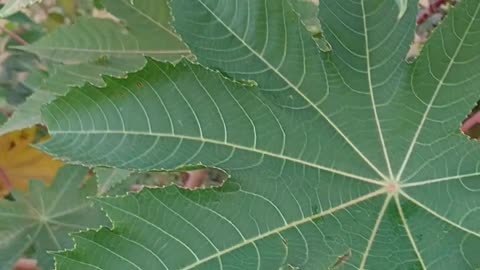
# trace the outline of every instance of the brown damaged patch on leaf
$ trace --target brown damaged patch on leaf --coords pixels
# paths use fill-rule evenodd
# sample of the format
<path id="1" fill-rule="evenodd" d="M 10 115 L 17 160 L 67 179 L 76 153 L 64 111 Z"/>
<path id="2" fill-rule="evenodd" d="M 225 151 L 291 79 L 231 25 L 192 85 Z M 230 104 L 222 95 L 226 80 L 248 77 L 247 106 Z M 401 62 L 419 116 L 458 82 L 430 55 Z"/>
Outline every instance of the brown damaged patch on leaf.
<path id="1" fill-rule="evenodd" d="M 214 168 L 206 168 L 204 169 L 200 169 L 187 171 L 171 172 L 158 172 L 140 173 L 132 174 L 136 179 L 135 183 L 131 185 L 129 191 L 134 192 L 140 192 L 144 187 L 149 188 L 159 188 L 168 186 L 174 184 L 181 188 L 192 190 L 201 189 L 214 188 L 221 187 L 228 178 L 227 174 L 221 170 Z"/>
<path id="2" fill-rule="evenodd" d="M 421 52 L 423 47 L 428 40 L 431 34 L 438 25 L 443 21 L 446 16 L 449 9 L 453 6 L 457 4 L 460 0 L 420 0 L 419 2 L 420 10 L 416 20 L 417 27 L 416 28 L 416 33 L 412 44 L 408 52 L 405 60 L 409 63 L 414 62 Z"/>
<path id="3" fill-rule="evenodd" d="M 180 187 L 193 190 L 198 188 L 202 189 L 222 186 L 225 181 L 226 181 L 228 177 L 225 173 L 220 170 L 212 168 L 203 169 L 188 171 L 183 173 L 182 181 L 176 184 Z"/>
<path id="4" fill-rule="evenodd" d="M 352 254 L 352 253 L 351 249 L 348 249 L 344 254 L 338 257 L 336 261 L 329 269 L 333 270 L 334 269 L 338 269 L 343 265 L 351 258 Z"/>
<path id="5" fill-rule="evenodd" d="M 34 127 L 8 133 L 0 137 L 0 193 L 2 197 L 14 190 L 27 191 L 29 180 L 41 180 L 47 183 L 51 183 L 58 170 L 64 163 L 54 159 L 31 146 L 31 144 L 47 140 L 49 136 L 41 136 L 39 127 Z"/>

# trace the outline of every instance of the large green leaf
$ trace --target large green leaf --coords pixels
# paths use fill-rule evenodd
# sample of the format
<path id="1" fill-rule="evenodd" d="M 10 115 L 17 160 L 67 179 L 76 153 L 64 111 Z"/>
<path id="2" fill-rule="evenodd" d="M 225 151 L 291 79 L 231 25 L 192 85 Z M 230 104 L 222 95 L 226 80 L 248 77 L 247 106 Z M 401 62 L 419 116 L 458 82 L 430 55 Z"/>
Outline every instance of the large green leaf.
<path id="1" fill-rule="evenodd" d="M 92 206 L 92 202 L 84 197 L 95 194 L 95 184 L 92 180 L 87 185 L 80 187 L 84 181 L 88 169 L 76 166 L 66 166 L 60 170 L 54 182 L 51 187 L 45 187 L 43 183 L 38 181 L 31 181 L 30 190 L 28 194 L 14 194 L 15 201 L 0 201 L 0 216 L 2 220 L 0 224 L 0 259 L 1 263 L 0 270 L 10 270 L 15 262 L 28 250 L 34 250 L 35 257 L 43 269 L 51 269 L 53 265 L 53 260 L 45 251 L 63 249 L 73 247 L 73 243 L 68 233 L 88 228 L 93 228 L 108 224 L 107 220 L 102 212 Z"/>
<path id="2" fill-rule="evenodd" d="M 319 19 L 334 50 L 329 54 L 322 54 L 287 0 L 231 1 L 201 0 L 176 0 L 172 3 L 177 29 L 201 63 L 222 70 L 216 73 L 188 63 L 172 66 L 151 61 L 143 71 L 129 75 L 128 80 L 106 79 L 107 87 L 101 90 L 91 86 L 75 90 L 46 107 L 42 113 L 54 139 L 42 146 L 46 151 L 73 162 L 140 170 L 171 168 L 185 164 L 202 164 L 224 168 L 232 177 L 221 189 L 190 192 L 171 187 L 118 198 L 96 199 L 114 223 L 114 228 L 76 235 L 77 249 L 57 255 L 58 269 L 270 269 L 476 269 L 480 267 L 480 216 L 479 145 L 459 133 L 460 123 L 480 94 L 478 46 L 480 42 L 480 1 L 463 0 L 432 37 L 423 54 L 413 66 L 403 62 L 415 29 L 416 3 L 411 1 L 403 17 L 398 19 L 398 7 L 387 0 L 351 1 L 321 0 Z M 238 80 L 255 80 L 259 87 L 247 87 L 226 79 L 222 75 Z"/>

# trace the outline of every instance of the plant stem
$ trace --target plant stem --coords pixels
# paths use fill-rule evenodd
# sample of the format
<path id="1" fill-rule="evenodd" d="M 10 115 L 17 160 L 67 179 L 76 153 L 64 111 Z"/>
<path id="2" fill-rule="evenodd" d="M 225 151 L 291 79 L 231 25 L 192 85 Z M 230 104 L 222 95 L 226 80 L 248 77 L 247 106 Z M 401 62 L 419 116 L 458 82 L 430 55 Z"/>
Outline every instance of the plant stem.
<path id="1" fill-rule="evenodd" d="M 28 43 L 28 42 L 24 40 L 24 39 L 14 32 L 11 31 L 5 28 L 4 26 L 0 25 L 0 30 L 6 33 L 9 37 L 13 39 L 18 43 L 24 46 L 29 44 Z"/>
<path id="2" fill-rule="evenodd" d="M 22 258 L 18 260 L 18 261 L 15 265 L 14 270 L 40 270 L 37 266 L 37 260 Z"/>

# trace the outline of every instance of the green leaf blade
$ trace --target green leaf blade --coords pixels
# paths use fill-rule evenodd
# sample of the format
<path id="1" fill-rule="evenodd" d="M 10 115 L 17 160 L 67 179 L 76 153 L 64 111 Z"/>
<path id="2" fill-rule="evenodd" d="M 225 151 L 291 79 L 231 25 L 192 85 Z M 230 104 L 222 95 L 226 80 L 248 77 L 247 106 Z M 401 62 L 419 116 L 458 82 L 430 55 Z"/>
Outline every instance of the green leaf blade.
<path id="1" fill-rule="evenodd" d="M 176 67 L 152 62 L 142 72 L 128 76 L 132 83 L 121 86 L 116 79 L 107 80 L 109 87 L 102 89 L 87 87 L 73 91 L 46 107 L 44 115 L 53 139 L 40 147 L 63 157 L 71 157 L 71 153 L 62 152 L 74 146 L 88 151 L 76 151 L 75 160 L 82 163 L 103 164 L 116 167 L 146 170 L 166 168 L 174 168 L 180 164 L 194 164 L 201 161 L 205 165 L 222 167 L 235 179 L 241 177 L 241 182 L 236 182 L 225 189 L 234 197 L 224 198 L 217 196 L 224 206 L 237 207 L 247 196 L 253 204 L 262 204 L 266 209 L 255 209 L 255 216 L 264 219 L 263 212 L 271 212 L 267 220 L 258 223 L 264 228 L 283 227 L 289 228 L 308 221 L 311 216 L 335 207 L 344 208 L 355 202 L 383 193 L 380 183 L 375 180 L 322 166 L 294 157 L 296 153 L 304 152 L 305 157 L 312 156 L 307 145 L 301 149 L 294 148 L 298 141 L 298 132 L 286 134 L 291 142 L 291 147 L 281 147 L 270 143 L 274 140 L 282 142 L 282 132 L 271 132 L 273 128 L 278 128 L 278 121 L 283 118 L 282 126 L 293 126 L 296 120 L 282 115 L 283 110 L 277 110 L 250 89 L 246 89 L 198 66 L 186 63 L 180 64 Z M 177 89 L 170 87 L 173 80 L 184 96 L 190 95 L 198 100 L 224 97 L 216 103 L 223 114 L 225 123 L 238 125 L 243 122 L 246 128 L 252 128 L 252 121 L 260 121 L 255 126 L 260 134 L 267 134 L 265 138 L 258 137 L 255 145 L 254 136 L 246 137 L 248 133 L 234 134 L 227 132 L 236 127 L 218 128 L 224 126 L 220 119 L 215 120 L 210 110 L 200 112 L 196 110 L 199 120 L 209 116 L 208 121 L 201 124 L 202 132 L 197 122 L 187 123 L 196 118 L 188 106 L 174 107 L 168 111 L 175 122 L 170 122 L 166 114 L 150 111 L 154 107 L 147 104 L 154 96 L 153 90 L 162 98 L 164 104 L 172 104 L 172 100 L 183 100 Z M 311 189 L 307 192 L 303 187 L 316 185 L 318 178 L 331 179 L 328 189 Z M 148 121 L 141 122 L 138 116 L 146 114 L 158 116 L 164 115 L 165 120 Z M 290 239 L 293 247 L 304 238 L 293 233 Z M 266 194 L 254 193 L 259 181 L 261 181 Z M 192 78 L 201 78 L 201 84 L 192 87 Z M 125 95 L 136 93 L 136 100 L 125 99 Z M 218 92 L 202 96 L 198 90 Z M 248 217 L 236 217 L 234 224 L 238 224 Z M 289 252 L 294 259 L 300 251 L 294 249 Z M 284 195 L 269 193 L 275 190 L 284 190 Z M 294 181 L 297 172 L 303 172 L 303 177 Z M 301 265 L 302 260 L 293 259 L 292 263 Z M 86 95 L 99 103 L 87 102 Z M 343 246 L 334 259 L 348 248 Z M 88 105 L 90 115 L 81 111 Z M 115 211 L 125 214 L 125 210 L 117 207 Z M 253 112 L 249 121 L 245 111 Z M 376 175 L 366 167 L 365 173 Z M 280 188 L 279 179 L 286 182 Z M 254 240 L 263 244 L 262 237 Z M 223 243 L 224 249 L 228 250 L 228 243 Z M 233 192 L 240 187 L 243 192 Z M 137 104 L 144 104 L 144 111 Z M 106 99 L 104 104 L 99 94 Z M 178 160 L 170 159 L 174 154 Z M 250 232 L 252 228 L 241 228 Z M 239 104 L 246 107 L 241 111 Z M 119 107 L 128 112 L 123 114 Z M 190 247 L 193 243 L 182 245 Z M 234 110 L 227 113 L 224 109 Z M 232 255 L 230 261 L 238 255 Z M 274 245 L 267 241 L 267 246 Z M 106 106 L 108 101 L 112 107 Z M 187 153 L 195 153 L 194 157 Z M 168 134 L 173 131 L 175 136 Z M 207 258 L 212 255 L 203 255 Z"/>
<path id="2" fill-rule="evenodd" d="M 406 182 L 415 182 L 427 180 L 433 178 L 458 177 L 478 172 L 476 166 L 476 157 L 479 153 L 476 142 L 466 139 L 460 131 L 461 123 L 469 112 L 466 108 L 470 108 L 478 96 L 478 85 L 480 81 L 477 70 L 471 68 L 480 63 L 476 57 L 476 53 L 471 44 L 479 38 L 477 32 L 480 28 L 480 3 L 473 1 L 467 1 L 458 8 L 452 9 L 447 19 L 432 37 L 425 49 L 425 53 L 418 60 L 412 71 L 411 80 L 411 86 L 408 93 L 410 99 L 416 101 L 411 106 L 417 112 L 423 112 L 415 117 L 410 118 L 417 126 L 410 142 L 407 154 L 402 165 L 404 170 L 399 172 Z M 446 168 L 442 171 L 436 171 L 433 177 L 428 167 L 437 167 Z M 421 157 L 427 153 L 434 156 L 427 162 Z M 448 162 L 444 162 L 443 157 L 447 157 Z M 413 166 L 413 164 L 423 164 L 420 166 Z M 405 99 L 405 95 L 399 98 Z"/>
<path id="3" fill-rule="evenodd" d="M 395 178 L 408 147 L 409 139 L 399 140 L 399 136 L 410 138 L 414 136 L 414 126 L 411 122 L 418 120 L 417 98 L 405 89 L 412 67 L 405 64 L 404 59 L 414 34 L 417 9 L 416 5 L 410 4 L 401 20 L 394 19 L 398 11 L 396 7 L 385 1 L 370 1 L 348 2 L 324 1 L 321 6 L 319 15 L 327 37 L 336 51 L 330 57 L 336 68 L 332 71 L 342 78 L 344 88 L 367 94 L 369 98 L 349 103 L 358 106 L 363 105 L 370 108 L 371 112 L 370 120 L 361 120 L 371 122 L 370 128 L 378 134 L 379 138 L 378 142 L 389 171 L 388 178 Z M 332 98 L 331 102 L 338 102 L 342 96 Z M 348 118 L 348 114 L 340 114 L 340 119 Z M 405 104 L 414 104 L 406 108 Z M 413 128 L 404 128 L 409 125 Z"/>
<path id="4" fill-rule="evenodd" d="M 170 25 L 172 20 L 167 0 L 156 1 L 148 0 L 137 0 L 133 2 L 126 0 L 105 0 L 104 4 L 107 10 L 119 18 L 125 21 L 132 34 L 138 41 L 141 47 L 153 48 L 151 52 L 144 53 L 145 56 L 149 56 L 159 61 L 168 61 L 175 62 L 179 60 L 182 56 L 186 57 L 190 55 L 190 51 L 174 31 Z"/>
<path id="5" fill-rule="evenodd" d="M 363 246 L 366 240 L 361 235 L 368 236 L 368 232 L 346 221 L 361 217 L 361 207 L 378 210 L 385 198 L 377 198 L 365 205 L 361 204 L 357 207 L 336 214 L 337 218 L 327 218 L 329 211 L 317 212 L 318 218 L 304 218 L 285 225 L 282 216 L 265 216 L 261 213 L 273 206 L 268 201 L 254 197 L 246 206 L 252 210 L 250 219 L 247 213 L 238 213 L 229 210 L 243 200 L 242 190 L 187 192 L 180 192 L 175 188 L 171 187 L 163 190 L 146 190 L 137 195 L 128 196 L 122 199 L 106 198 L 97 200 L 114 221 L 116 229 L 112 232 L 105 230 L 86 236 L 96 243 L 77 242 L 80 249 L 65 253 L 81 262 L 108 269 L 121 266 L 134 269 L 150 269 L 152 264 L 161 269 L 204 269 L 219 268 L 221 263 L 224 269 L 233 269 L 238 266 L 239 258 L 249 259 L 243 265 L 249 269 L 257 268 L 266 269 L 286 267 L 287 259 L 292 266 L 301 265 L 308 257 L 303 251 L 287 250 L 287 247 L 307 244 L 316 249 L 322 246 L 342 252 L 350 247 Z M 318 234 L 320 229 L 338 226 L 338 220 L 345 221 L 345 230 L 353 230 L 361 234 L 355 239 L 347 239 L 345 234 L 337 234 L 320 243 L 308 236 Z M 82 251 L 94 245 L 108 245 L 109 253 L 104 250 L 97 252 L 115 261 L 109 264 L 97 257 L 85 256 Z M 137 257 L 118 246 L 110 246 L 123 241 L 118 234 L 137 243 L 142 243 L 143 247 L 134 247 Z M 311 258 L 308 263 L 326 268 L 338 258 L 332 255 L 327 261 L 319 258 Z M 63 259 L 62 255 L 56 259 L 68 268 L 75 269 L 74 264 Z M 221 207 L 213 198 L 228 197 L 227 204 Z M 172 213 L 171 219 L 163 219 L 159 217 L 165 212 Z M 135 220 L 136 226 L 133 230 L 125 220 Z M 142 232 L 155 230 L 156 239 Z M 151 208 L 138 208 L 137 203 L 141 205 L 154 203 Z M 273 198 L 274 193 L 268 193 L 265 198 Z M 269 226 L 273 226 L 279 228 L 273 232 Z M 268 221 L 268 226 L 257 226 Z M 354 258 L 358 261 L 359 257 L 357 252 Z M 217 226 L 211 226 L 213 220 Z M 369 218 L 363 215 L 365 221 Z"/>
<path id="6" fill-rule="evenodd" d="M 73 25 L 61 28 L 49 35 L 30 45 L 19 47 L 20 48 L 36 54 L 43 58 L 62 63 L 81 63 L 95 60 L 103 56 L 108 55 L 120 56 L 127 55 L 135 55 L 141 59 L 143 53 L 147 54 L 155 52 L 145 49 L 141 50 L 134 36 L 123 30 L 119 24 L 111 20 L 94 18 L 82 17 Z M 96 31 L 91 31 L 91 29 L 96 29 Z"/>
<path id="7" fill-rule="evenodd" d="M 5 134 L 16 130 L 20 130 L 24 128 L 31 127 L 37 124 L 42 123 L 41 119 L 41 115 L 38 113 L 41 109 L 42 105 L 47 103 L 53 100 L 56 96 L 51 93 L 38 89 L 30 96 L 29 96 L 23 104 L 19 105 L 14 113 L 0 128 L 0 134 Z"/>
<path id="8" fill-rule="evenodd" d="M 63 158 L 71 156 L 70 146 L 78 140 L 83 140 L 76 146 L 90 151 L 78 151 L 74 159 L 88 165 L 103 165 L 126 169 L 152 170 L 171 169 L 183 164 L 195 164 L 202 163 L 209 166 L 216 166 L 228 169 L 247 168 L 261 164 L 264 156 L 276 168 L 285 162 L 309 167 L 314 170 L 324 170 L 349 177 L 354 177 L 375 183 L 375 173 L 359 159 L 355 160 L 349 157 L 335 156 L 336 161 L 333 165 L 328 157 L 319 155 L 315 150 L 322 144 L 322 151 L 333 152 L 332 145 L 322 143 L 313 135 L 324 132 L 315 124 L 306 126 L 296 120 L 296 117 L 304 117 L 303 113 L 286 115 L 285 109 L 279 108 L 254 91 L 242 87 L 226 80 L 219 74 L 211 73 L 200 67 L 186 62 L 176 67 L 152 62 L 139 73 L 130 75 L 127 84 L 114 79 L 108 79 L 110 87 L 100 89 L 88 87 L 72 92 L 65 98 L 61 98 L 46 107 L 43 114 L 54 140 L 40 146 L 45 150 Z M 210 108 L 192 108 L 193 101 L 210 104 L 215 115 Z M 246 156 L 245 161 L 236 161 L 234 156 Z M 306 144 L 298 149 L 298 141 L 302 141 Z M 352 164 L 356 164 L 355 168 L 360 174 L 351 170 Z M 336 141 L 341 142 L 340 138 L 331 138 L 330 142 Z M 232 133 L 234 129 L 241 130 L 241 133 Z M 214 156 L 210 155 L 211 150 L 215 152 Z M 292 127 L 289 132 L 285 127 Z M 153 154 L 155 158 L 149 158 Z"/>
<path id="9" fill-rule="evenodd" d="M 216 1 L 173 1 L 172 6 L 176 18 L 173 24 L 202 64 L 220 69 L 236 79 L 246 78 L 257 81 L 261 89 L 281 106 L 300 111 L 308 111 L 320 120 L 328 123 L 330 131 L 339 135 L 352 150 L 357 157 L 365 162 L 384 179 L 387 166 L 382 149 L 370 147 L 377 141 L 379 145 L 381 140 L 378 134 L 364 133 L 360 130 L 377 129 L 372 110 L 367 107 L 372 102 L 368 94 L 368 88 L 349 89 L 342 85 L 342 79 L 336 72 L 335 67 L 326 61 L 322 60 L 325 56 L 320 52 L 310 34 L 305 29 L 298 16 L 290 7 L 287 1 L 255 2 L 241 9 L 241 15 L 233 16 L 237 11 L 235 5 L 223 4 L 221 9 L 216 7 Z M 339 99 L 347 104 L 359 103 L 355 110 L 342 108 Z M 202 24 L 193 23 L 198 21 L 212 25 L 208 31 L 203 30 Z M 242 24 L 231 20 L 232 17 L 241 20 L 249 21 L 251 24 Z M 363 120 L 359 121 L 351 114 L 356 115 Z M 257 31 L 263 33 L 260 37 L 256 36 Z M 367 84 L 366 75 L 361 79 Z M 222 41 L 216 37 L 221 33 Z M 203 10 L 203 12 L 193 12 L 193 10 Z M 233 52 L 230 47 L 237 48 Z M 222 59 L 232 59 L 227 62 Z M 188 8 L 193 4 L 194 8 Z"/>
<path id="10" fill-rule="evenodd" d="M 138 0 L 133 4 L 126 0 L 119 1 L 105 1 L 104 6 L 114 15 L 123 20 L 126 25 L 121 24 L 111 19 L 103 19 L 87 17 L 82 17 L 73 25 L 64 27 L 34 43 L 20 48 L 37 54 L 41 57 L 54 61 L 69 64 L 82 63 L 96 60 L 102 57 L 127 57 L 124 61 L 132 61 L 132 56 L 142 60 L 144 56 L 149 56 L 161 61 L 177 61 L 183 56 L 187 56 L 191 53 L 170 27 L 169 23 L 171 19 L 166 1 Z"/>

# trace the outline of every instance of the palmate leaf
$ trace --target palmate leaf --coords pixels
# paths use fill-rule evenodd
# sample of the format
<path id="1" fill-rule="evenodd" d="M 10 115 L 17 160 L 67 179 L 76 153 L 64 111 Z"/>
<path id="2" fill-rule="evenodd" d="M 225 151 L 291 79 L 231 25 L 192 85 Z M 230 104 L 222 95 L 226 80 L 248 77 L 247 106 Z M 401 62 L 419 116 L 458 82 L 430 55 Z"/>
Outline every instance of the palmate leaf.
<path id="1" fill-rule="evenodd" d="M 47 188 L 42 182 L 32 181 L 30 185 L 30 192 L 26 194 L 14 194 L 15 201 L 0 201 L 0 216 L 2 220 L 0 224 L 0 259 L 1 263 L 0 270 L 10 270 L 15 262 L 28 250 L 33 249 L 40 266 L 44 269 L 52 269 L 54 260 L 45 251 L 63 249 L 72 247 L 73 243 L 68 233 L 88 228 L 93 228 L 109 224 L 102 211 L 91 206 L 92 202 L 84 197 L 95 194 L 95 184 L 92 180 L 85 186 L 80 188 L 87 173 L 88 169 L 77 166 L 65 166 L 59 172 L 52 186 Z"/>
<path id="2" fill-rule="evenodd" d="M 129 75 L 128 80 L 106 79 L 107 87 L 101 90 L 90 86 L 75 90 L 46 107 L 42 113 L 54 139 L 41 146 L 44 150 L 71 161 L 92 165 L 106 165 L 126 169 L 149 170 L 201 163 L 225 169 L 232 177 L 222 188 L 191 192 L 171 187 L 118 198 L 96 199 L 114 223 L 114 228 L 76 235 L 76 249 L 56 255 L 58 269 L 433 269 L 477 269 L 480 265 L 477 252 L 480 247 L 479 145 L 459 133 L 460 123 L 480 94 L 477 53 L 480 36 L 480 1 L 465 0 L 455 8 L 434 35 L 415 65 L 408 65 L 403 61 L 414 33 L 416 4 L 411 1 L 402 19 L 397 19 L 398 8 L 388 0 L 321 1 L 319 18 L 333 49 L 332 54 L 322 54 L 287 0 L 246 1 L 176 0 L 172 2 L 176 28 L 203 65 L 222 70 L 221 75 L 185 61 L 175 67 L 151 61 L 143 71 Z M 225 78 L 256 80 L 258 87 L 247 87 Z"/>

